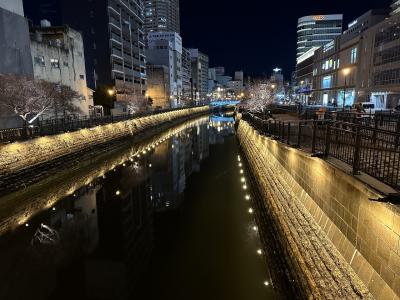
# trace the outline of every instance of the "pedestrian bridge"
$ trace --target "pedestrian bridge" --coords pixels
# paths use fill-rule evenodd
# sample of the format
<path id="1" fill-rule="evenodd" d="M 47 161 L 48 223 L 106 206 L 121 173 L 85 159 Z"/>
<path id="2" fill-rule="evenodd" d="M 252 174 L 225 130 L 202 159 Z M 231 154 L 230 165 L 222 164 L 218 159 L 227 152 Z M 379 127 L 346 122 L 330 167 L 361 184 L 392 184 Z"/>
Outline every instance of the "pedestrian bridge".
<path id="1" fill-rule="evenodd" d="M 210 103 L 210 105 L 215 107 L 217 106 L 221 106 L 236 105 L 240 103 L 240 101 L 236 100 L 212 100 Z"/>

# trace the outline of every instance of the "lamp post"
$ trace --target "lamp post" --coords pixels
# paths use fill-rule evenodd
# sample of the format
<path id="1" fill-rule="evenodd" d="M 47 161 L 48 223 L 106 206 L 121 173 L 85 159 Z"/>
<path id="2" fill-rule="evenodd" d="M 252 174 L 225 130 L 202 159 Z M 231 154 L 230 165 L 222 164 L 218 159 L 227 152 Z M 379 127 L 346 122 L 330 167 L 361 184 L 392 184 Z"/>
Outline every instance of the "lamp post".
<path id="1" fill-rule="evenodd" d="M 344 90 L 343 106 L 343 111 L 345 110 L 346 96 L 347 80 L 347 76 L 349 75 L 350 71 L 350 69 L 348 68 L 344 69 L 343 68 L 343 73 L 345 77 Z"/>

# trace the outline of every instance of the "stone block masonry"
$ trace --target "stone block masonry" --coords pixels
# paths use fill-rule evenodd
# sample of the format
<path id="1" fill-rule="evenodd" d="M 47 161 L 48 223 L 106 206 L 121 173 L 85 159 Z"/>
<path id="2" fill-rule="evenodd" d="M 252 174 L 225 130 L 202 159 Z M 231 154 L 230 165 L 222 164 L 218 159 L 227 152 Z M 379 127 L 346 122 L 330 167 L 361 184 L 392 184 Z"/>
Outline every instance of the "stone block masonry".
<path id="1" fill-rule="evenodd" d="M 399 299 L 400 291 L 400 259 L 399 254 L 400 212 L 397 206 L 373 201 L 369 199 L 378 199 L 382 196 L 355 178 L 343 172 L 330 163 L 298 150 L 289 147 L 259 134 L 246 121 L 240 121 L 238 132 L 239 139 L 264 198 L 265 205 L 273 218 L 294 271 L 300 274 L 298 286 L 306 289 L 309 298 L 326 299 L 352 299 L 356 298 Z"/>
<path id="2" fill-rule="evenodd" d="M 42 137 L 27 141 L 14 143 L 0 146 L 0 177 L 15 173 L 25 168 L 29 167 L 50 161 L 68 154 L 88 149 L 94 146 L 115 140 L 143 133 L 147 130 L 157 127 L 165 123 L 209 112 L 209 106 L 207 106 L 193 108 L 183 109 L 121 122 L 84 129 L 78 131 L 51 136 Z"/>
<path id="3" fill-rule="evenodd" d="M 101 180 L 106 173 L 127 163 L 138 154 L 142 154 L 143 151 L 161 144 L 162 142 L 183 131 L 208 121 L 208 116 L 203 116 L 166 129 L 159 133 L 146 137 L 143 141 L 139 141 L 127 139 L 104 152 L 97 153 L 97 155 L 88 159 L 83 160 L 79 165 L 79 167 L 65 168 L 41 181 L 26 187 L 26 188 L 0 198 L 0 235 L 19 227 L 26 223 L 33 217 L 44 210 L 49 209 L 59 201 L 64 198 L 72 195 L 77 191 L 82 188 L 94 187 L 97 180 Z"/>

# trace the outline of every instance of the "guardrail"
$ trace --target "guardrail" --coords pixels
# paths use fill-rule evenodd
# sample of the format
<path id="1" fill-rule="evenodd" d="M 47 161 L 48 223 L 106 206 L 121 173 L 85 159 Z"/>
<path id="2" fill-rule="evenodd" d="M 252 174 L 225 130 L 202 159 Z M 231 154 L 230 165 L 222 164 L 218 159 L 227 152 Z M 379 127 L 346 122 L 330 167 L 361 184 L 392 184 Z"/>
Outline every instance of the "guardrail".
<path id="1" fill-rule="evenodd" d="M 169 109 L 149 111 L 132 114 L 126 114 L 114 116 L 113 115 L 98 117 L 74 117 L 60 118 L 46 119 L 38 121 L 33 125 L 28 126 L 25 128 L 21 128 L 0 129 L 0 143 L 5 143 L 29 139 L 42 136 L 58 134 L 65 132 L 69 132 L 92 127 L 129 120 L 152 115 L 155 115 L 172 111 L 177 111 L 190 108 L 198 107 L 200 106 L 192 106 L 188 107 L 184 107 L 176 109 Z"/>
<path id="2" fill-rule="evenodd" d="M 261 133 L 294 147 L 298 147 L 315 155 L 324 158 L 333 157 L 342 161 L 352 166 L 353 174 L 357 175 L 361 171 L 381 181 L 400 191 L 400 132 L 395 132 L 383 129 L 340 121 L 326 120 L 304 120 L 290 121 L 264 120 L 250 113 L 243 113 L 243 119 L 248 122 Z"/>

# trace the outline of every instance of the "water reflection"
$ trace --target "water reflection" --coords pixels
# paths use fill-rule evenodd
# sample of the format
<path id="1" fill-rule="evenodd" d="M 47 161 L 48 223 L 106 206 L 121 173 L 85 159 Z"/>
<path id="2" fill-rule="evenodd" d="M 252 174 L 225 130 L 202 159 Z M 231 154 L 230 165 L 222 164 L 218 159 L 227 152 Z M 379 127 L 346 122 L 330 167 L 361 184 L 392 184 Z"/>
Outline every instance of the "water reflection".
<path id="1" fill-rule="evenodd" d="M 214 116 L 192 122 L 187 126 L 172 130 L 145 143 L 91 164 L 83 174 L 75 174 L 57 185 L 47 187 L 47 193 L 31 194 L 30 204 L 16 209 L 16 214 L 2 219 L 3 230 L 14 227 L 18 224 L 23 225 L 3 235 L 0 239 L 0 299 L 40 299 L 63 298 L 112 299 L 126 299 L 134 295 L 136 284 L 148 265 L 154 245 L 154 214 L 176 210 L 182 205 L 188 177 L 195 173 L 200 172 L 202 164 L 210 155 L 210 145 L 223 143 L 224 138 L 234 134 L 233 117 Z"/>

